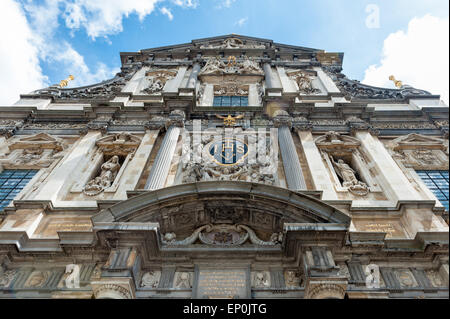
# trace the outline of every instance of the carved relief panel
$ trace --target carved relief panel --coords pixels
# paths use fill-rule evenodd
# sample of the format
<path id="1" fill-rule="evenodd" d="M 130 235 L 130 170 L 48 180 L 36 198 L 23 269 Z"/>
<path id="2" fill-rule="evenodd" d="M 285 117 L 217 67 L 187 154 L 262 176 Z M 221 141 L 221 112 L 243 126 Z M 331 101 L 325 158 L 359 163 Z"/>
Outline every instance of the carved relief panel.
<path id="1" fill-rule="evenodd" d="M 372 192 L 382 192 L 376 179 L 371 172 L 363 155 L 359 147 L 361 142 L 353 137 L 341 135 L 336 132 L 331 131 L 317 138 L 315 142 L 320 151 L 327 168 L 334 183 L 336 192 L 349 192 L 357 196 L 365 196 Z"/>
<path id="2" fill-rule="evenodd" d="M 290 80 L 295 83 L 298 93 L 302 95 L 309 95 L 320 94 L 321 90 L 318 88 L 317 77 L 314 71 L 296 70 L 291 70 L 286 73 Z"/>
<path id="3" fill-rule="evenodd" d="M 9 152 L 6 153 L 0 156 L 0 164 L 6 169 L 37 169 L 49 167 L 55 160 L 63 157 L 63 150 L 67 148 L 67 146 L 62 139 L 51 136 L 45 133 L 40 133 L 35 135 L 24 137 L 18 139 L 12 139 L 8 146 Z"/>
<path id="4" fill-rule="evenodd" d="M 449 165 L 448 140 L 447 141 L 437 138 L 422 135 L 415 133 L 413 133 L 408 135 L 399 137 L 387 143 L 387 147 L 396 162 L 406 168 L 412 168 L 415 170 L 447 170 Z"/>
<path id="5" fill-rule="evenodd" d="M 173 79 L 177 74 L 177 68 L 173 68 L 159 69 L 153 68 L 145 73 L 145 79 L 141 85 L 141 93 L 146 94 L 153 95 L 157 95 L 161 94 L 167 82 Z"/>
<path id="6" fill-rule="evenodd" d="M 201 139 L 198 145 L 191 146 L 191 142 L 194 138 L 193 134 L 185 131 L 183 137 L 183 151 L 181 163 L 183 169 L 179 173 L 178 179 L 183 183 L 190 183 L 199 181 L 216 180 L 243 181 L 262 183 L 272 185 L 277 185 L 278 175 L 276 166 L 278 154 L 277 140 L 269 134 L 257 134 L 253 129 L 243 130 L 240 128 L 230 129 L 216 128 L 206 130 L 202 132 Z"/>
<path id="7" fill-rule="evenodd" d="M 386 147 L 388 151 L 416 190 L 421 191 L 421 187 L 422 181 L 415 171 L 418 170 L 448 170 L 449 166 L 449 161 L 448 140 L 445 140 L 433 137 L 426 136 L 415 133 L 412 133 L 407 135 L 399 137 L 385 143 Z"/>

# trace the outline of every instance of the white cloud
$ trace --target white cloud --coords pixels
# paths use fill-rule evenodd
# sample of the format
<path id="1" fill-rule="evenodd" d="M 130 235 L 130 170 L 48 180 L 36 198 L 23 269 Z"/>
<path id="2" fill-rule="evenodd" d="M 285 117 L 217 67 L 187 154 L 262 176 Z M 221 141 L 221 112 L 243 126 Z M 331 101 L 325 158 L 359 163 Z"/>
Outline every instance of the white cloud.
<path id="1" fill-rule="evenodd" d="M 188 8 L 196 8 L 199 4 L 199 0 L 172 0 L 173 3 L 178 6 Z"/>
<path id="2" fill-rule="evenodd" d="M 222 8 L 230 8 L 231 6 L 236 0 L 217 0 L 220 2 L 217 7 L 217 8 L 221 9 Z"/>
<path id="3" fill-rule="evenodd" d="M 165 7 L 162 7 L 160 10 L 162 14 L 167 15 L 167 17 L 170 19 L 168 20 L 173 20 L 173 15 L 170 10 Z"/>
<path id="4" fill-rule="evenodd" d="M 242 18 L 238 20 L 235 24 L 236 25 L 240 27 L 241 27 L 248 21 L 248 17 L 244 17 L 246 18 Z"/>
<path id="5" fill-rule="evenodd" d="M 141 21 L 148 15 L 152 13 L 155 8 L 155 4 L 163 0 L 68 0 L 64 1 L 65 7 L 65 23 L 68 28 L 84 28 L 89 36 L 93 39 L 100 37 L 118 33 L 123 31 L 122 18 L 127 17 L 131 14 L 137 14 Z"/>
<path id="6" fill-rule="evenodd" d="M 19 95 L 48 85 L 48 78 L 42 74 L 42 71 L 39 65 L 39 51 L 33 43 L 33 33 L 28 24 L 24 13 L 19 5 L 14 0 L 2 0 L 0 15 L 0 35 L 1 39 L 0 44 L 0 105 L 10 105 L 19 99 Z"/>
<path id="7" fill-rule="evenodd" d="M 428 14 L 421 18 L 414 18 L 409 22 L 407 33 L 401 30 L 391 34 L 385 39 L 382 58 L 379 65 L 372 65 L 367 68 L 365 72 L 365 76 L 362 82 L 366 84 L 384 87 L 393 87 L 393 83 L 387 78 L 392 74 L 399 80 L 416 88 L 426 90 L 433 94 L 441 95 L 441 99 L 447 104 L 449 103 L 449 19 L 442 19 Z"/>

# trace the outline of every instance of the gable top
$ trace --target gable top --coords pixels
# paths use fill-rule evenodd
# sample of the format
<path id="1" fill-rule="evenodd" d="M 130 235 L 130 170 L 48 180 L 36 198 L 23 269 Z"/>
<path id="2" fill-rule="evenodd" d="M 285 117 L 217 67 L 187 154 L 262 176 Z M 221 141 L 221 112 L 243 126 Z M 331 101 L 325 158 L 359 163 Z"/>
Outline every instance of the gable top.
<path id="1" fill-rule="evenodd" d="M 254 53 L 273 58 L 284 54 L 291 55 L 296 55 L 300 58 L 311 58 L 317 55 L 331 54 L 337 57 L 338 63 L 336 64 L 342 65 L 343 53 L 328 53 L 323 50 L 292 45 L 276 43 L 269 39 L 246 36 L 234 34 L 197 39 L 195 39 L 188 43 L 144 49 L 137 52 L 120 52 L 122 64 L 128 63 L 130 57 L 141 57 L 137 60 L 145 61 L 146 57 L 157 56 L 161 56 L 165 54 L 170 55 L 175 58 L 195 58 L 198 53 L 213 54 L 223 52 L 228 53 L 241 51 Z"/>

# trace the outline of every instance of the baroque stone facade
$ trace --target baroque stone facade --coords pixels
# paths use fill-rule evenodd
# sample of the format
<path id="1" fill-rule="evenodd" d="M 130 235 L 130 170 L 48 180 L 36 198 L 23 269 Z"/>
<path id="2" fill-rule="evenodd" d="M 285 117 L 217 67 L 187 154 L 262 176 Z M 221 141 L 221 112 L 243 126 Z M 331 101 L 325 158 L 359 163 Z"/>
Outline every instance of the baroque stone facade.
<path id="1" fill-rule="evenodd" d="M 341 73 L 343 54 L 276 43 L 271 40 L 234 35 L 195 40 L 185 44 L 121 54 L 122 69 L 113 79 L 81 88 L 50 87 L 23 94 L 14 105 L 0 107 L 0 259 L 0 298 L 64 298 L 154 298 L 243 298 L 448 298 L 448 205 L 436 190 L 448 188 L 448 108 L 433 94 L 404 85 L 397 89 L 371 87 L 347 78 Z"/>

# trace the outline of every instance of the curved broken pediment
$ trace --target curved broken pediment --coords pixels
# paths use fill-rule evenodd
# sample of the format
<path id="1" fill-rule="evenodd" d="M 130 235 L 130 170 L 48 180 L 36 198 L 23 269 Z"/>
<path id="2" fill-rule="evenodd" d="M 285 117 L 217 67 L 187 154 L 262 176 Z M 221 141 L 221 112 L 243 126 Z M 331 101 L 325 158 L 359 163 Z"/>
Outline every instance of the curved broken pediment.
<path id="1" fill-rule="evenodd" d="M 138 223 L 158 222 L 162 233 L 174 232 L 178 235 L 183 234 L 187 237 L 197 228 L 207 224 L 237 224 L 249 226 L 260 231 L 259 235 L 263 233 L 261 240 L 270 240 L 266 237 L 283 230 L 283 223 L 332 223 L 349 225 L 350 217 L 336 209 L 314 198 L 304 194 L 273 186 L 245 182 L 231 181 L 210 181 L 179 185 L 143 193 L 103 210 L 92 218 L 94 224 L 106 222 Z"/>

